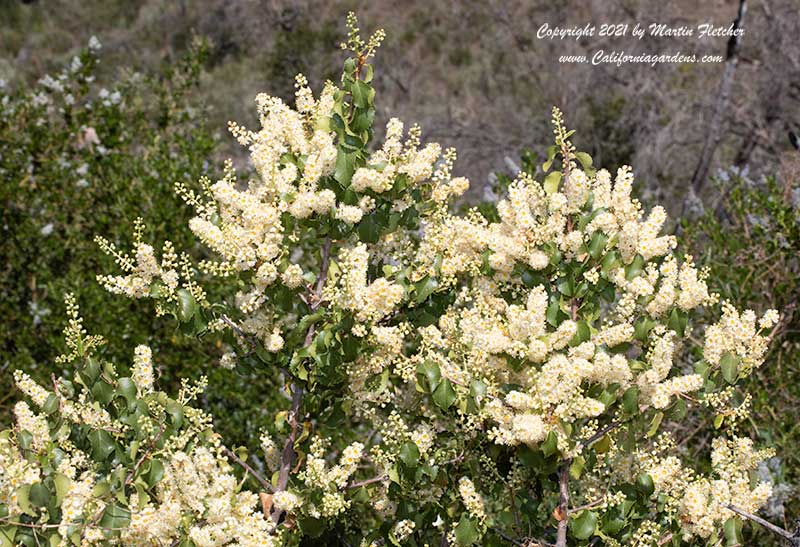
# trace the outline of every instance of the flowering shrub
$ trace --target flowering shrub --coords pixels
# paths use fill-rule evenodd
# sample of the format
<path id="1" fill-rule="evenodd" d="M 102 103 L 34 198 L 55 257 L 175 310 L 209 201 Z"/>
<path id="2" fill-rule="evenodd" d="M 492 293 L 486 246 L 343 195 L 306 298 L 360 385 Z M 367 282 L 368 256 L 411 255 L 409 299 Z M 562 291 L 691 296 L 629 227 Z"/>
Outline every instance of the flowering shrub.
<path id="1" fill-rule="evenodd" d="M 370 59 L 384 36 L 380 30 L 364 42 L 351 14 L 342 82 L 326 84 L 317 99 L 299 75 L 295 108 L 264 94 L 256 98 L 262 128 L 253 131 L 231 122 L 231 133 L 249 150 L 256 175 L 240 181 L 230 162 L 218 182 L 202 179 L 199 190 L 179 183 L 176 191 L 197 211 L 188 226 L 217 257 L 196 262 L 167 241 L 154 248 L 138 228 L 131 252 L 99 237 L 100 246 L 115 258 L 122 271 L 98 277 L 110 292 L 154 301 L 157 315 L 174 316 L 188 334 L 216 332 L 228 337 L 229 349 L 219 364 L 227 368 L 265 370 L 280 383 L 285 406 L 262 436 L 259 463 L 223 446 L 209 416 L 191 406 L 203 386 L 186 384 L 175 400 L 154 387 L 151 350 L 137 347 L 128 377 L 91 357 L 98 338 L 84 336 L 75 310 L 67 330 L 68 356 L 80 370 L 75 383 L 56 381 L 50 391 L 18 372 L 16 381 L 38 409 L 19 402 L 16 429 L 5 434 L 0 492 L 6 536 L 33 546 L 45 536 L 55 544 L 314 545 L 680 545 L 737 542 L 742 524 L 733 509 L 755 512 L 770 495 L 769 485 L 751 481 L 751 470 L 769 454 L 739 432 L 748 410 L 734 386 L 762 364 L 778 312 L 757 315 L 725 304 L 718 319 L 709 312 L 717 300 L 690 257 L 675 257 L 676 238 L 660 234 L 666 214 L 659 206 L 646 214 L 631 195 L 632 171 L 624 166 L 613 177 L 573 146 L 559 110 L 553 112 L 555 144 L 548 151 L 543 182 L 520 172 L 491 222 L 476 210 L 454 215 L 449 205 L 468 188 L 468 180 L 452 175 L 456 152 L 421 140 L 421 130 L 390 119 L 382 145 L 371 146 L 375 108 Z M 686 461 L 664 425 L 705 409 L 712 411 L 719 435 L 711 443 L 709 473 Z M 203 284 L 220 278 L 233 294 L 231 300 L 210 298 Z M 235 477 L 234 464 L 251 476 L 251 492 Z"/>
<path id="2" fill-rule="evenodd" d="M 149 217 L 155 237 L 172 237 L 179 246 L 193 245 L 189 228 L 166 230 L 181 203 L 172 193 L 172 180 L 194 180 L 204 172 L 204 165 L 215 146 L 215 139 L 199 121 L 201 112 L 191 99 L 208 48 L 199 41 L 187 56 L 156 75 L 137 74 L 121 66 L 116 77 L 105 76 L 101 70 L 105 58 L 99 41 L 94 39 L 62 69 L 40 78 L 38 82 L 0 85 L 0 207 L 2 211 L 0 257 L 0 311 L 7 322 L 0 335 L 3 367 L 23 367 L 36 379 L 47 380 L 51 372 L 62 373 L 52 362 L 60 334 L 63 293 L 80 290 L 81 300 L 96 310 L 91 324 L 108 324 L 126 313 L 130 316 L 110 333 L 107 349 L 116 359 L 126 355 L 124 340 L 132 339 L 140 343 L 150 338 L 153 323 L 144 306 L 131 306 L 130 302 L 109 300 L 101 287 L 86 282 L 86 271 L 96 271 L 103 261 L 91 239 L 98 231 L 126 244 L 130 239 L 128 222 L 138 214 Z M 161 362 L 187 372 L 198 359 L 195 344 L 191 353 L 167 341 L 159 342 Z M 12 390 L 11 374 L 0 375 L 0 391 Z M 0 423 L 8 425 L 4 411 Z"/>
<path id="3" fill-rule="evenodd" d="M 0 235 L 0 312 L 5 321 L 0 333 L 0 393 L 12 395 L 14 383 L 8 369 L 23 368 L 37 381 L 49 383 L 50 373 L 71 375 L 71 371 L 53 360 L 59 348 L 63 293 L 77 292 L 83 305 L 94 312 L 87 319 L 88 330 L 99 331 L 101 325 L 115 325 L 104 333 L 108 341 L 101 350 L 104 358 L 120 363 L 129 357 L 129 344 L 150 344 L 158 354 L 162 389 L 178 389 L 181 378 L 208 375 L 210 389 L 202 407 L 216 414 L 218 431 L 239 444 L 258 434 L 268 418 L 246 411 L 246 402 L 253 400 L 264 389 L 252 378 L 205 368 L 208 360 L 220 357 L 214 339 L 208 338 L 201 343 L 181 336 L 153 337 L 154 326 L 164 329 L 164 321 L 153 321 L 148 304 L 109 298 L 103 287 L 87 281 L 86 273 L 111 268 L 114 262 L 98 252 L 92 236 L 100 232 L 118 245 L 131 245 L 129 221 L 139 215 L 148 217 L 148 237 L 171 240 L 181 250 L 200 249 L 187 224 L 190 211 L 172 191 L 174 180 L 193 181 L 208 171 L 218 140 L 203 121 L 207 113 L 196 97 L 208 45 L 197 39 L 184 57 L 167 64 L 156 74 L 134 72 L 130 67 L 115 66 L 113 77 L 102 69 L 109 59 L 96 38 L 62 69 L 31 84 L 20 82 L 0 86 Z M 0 396 L 0 430 L 10 425 L 15 398 Z"/>
<path id="4" fill-rule="evenodd" d="M 710 269 L 710 282 L 720 295 L 738 306 L 773 307 L 781 310 L 781 322 L 775 329 L 768 356 L 769 365 L 757 370 L 743 385 L 753 398 L 753 417 L 758 426 L 758 432 L 765 440 L 778 446 L 795 446 L 798 442 L 798 432 L 793 421 L 785 419 L 786 412 L 792 412 L 798 395 L 800 352 L 800 332 L 794 327 L 800 320 L 800 288 L 796 282 L 800 273 L 800 191 L 797 178 L 800 156 L 794 151 L 786 155 L 784 167 L 778 177 L 769 177 L 759 180 L 743 171 L 732 168 L 719 174 L 717 182 L 720 201 L 704 213 L 700 222 L 686 224 L 686 242 L 696 249 L 698 256 Z M 800 465 L 800 455 L 788 449 L 757 471 L 774 482 L 775 490 L 765 513 L 772 520 L 791 523 L 791 516 L 800 512 L 800 501 L 796 487 Z"/>

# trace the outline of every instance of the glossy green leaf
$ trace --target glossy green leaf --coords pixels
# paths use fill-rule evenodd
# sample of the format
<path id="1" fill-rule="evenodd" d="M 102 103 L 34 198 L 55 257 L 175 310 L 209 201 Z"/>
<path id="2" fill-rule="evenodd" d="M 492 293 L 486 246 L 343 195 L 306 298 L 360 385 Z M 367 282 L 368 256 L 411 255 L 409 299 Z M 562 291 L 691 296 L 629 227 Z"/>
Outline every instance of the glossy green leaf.
<path id="1" fill-rule="evenodd" d="M 460 520 L 455 529 L 456 544 L 461 545 L 471 545 L 477 542 L 480 538 L 479 530 L 474 522 L 469 517 L 467 513 L 462 513 Z"/>
<path id="2" fill-rule="evenodd" d="M 438 364 L 432 361 L 425 361 L 417 365 L 417 373 L 424 377 L 427 382 L 428 391 L 433 392 L 439 384 L 441 377 L 441 373 Z"/>
<path id="3" fill-rule="evenodd" d="M 590 255 L 593 259 L 598 260 L 602 256 L 605 249 L 605 246 L 608 240 L 608 236 L 601 232 L 595 232 L 592 236 L 588 247 L 588 251 Z"/>
<path id="4" fill-rule="evenodd" d="M 186 289 L 180 289 L 176 292 L 178 297 L 178 316 L 181 322 L 187 322 L 196 314 L 198 307 L 197 303 L 191 292 Z"/>
<path id="5" fill-rule="evenodd" d="M 592 511 L 583 511 L 576 517 L 571 519 L 570 524 L 572 535 L 579 539 L 587 539 L 593 535 L 596 529 L 598 520 L 598 514 Z"/>
<path id="6" fill-rule="evenodd" d="M 540 447 L 545 457 L 549 457 L 550 455 L 554 454 L 558 451 L 557 440 L 557 435 L 551 430 L 543 443 L 542 443 Z"/>
<path id="7" fill-rule="evenodd" d="M 642 473 L 637 478 L 637 488 L 647 497 L 651 496 L 654 493 L 655 489 L 652 477 L 648 474 Z"/>
<path id="8" fill-rule="evenodd" d="M 652 420 L 647 433 L 647 437 L 651 437 L 655 435 L 659 428 L 664 416 L 663 412 L 658 411 L 655 415 Z"/>
<path id="9" fill-rule="evenodd" d="M 584 170 L 587 170 L 591 168 L 593 163 L 592 157 L 588 153 L 582 152 L 576 152 L 575 156 L 581 164 Z"/>
<path id="10" fill-rule="evenodd" d="M 399 458 L 407 468 L 415 468 L 419 462 L 420 454 L 418 447 L 414 442 L 406 442 L 400 447 Z"/>
<path id="11" fill-rule="evenodd" d="M 559 171 L 555 171 L 548 174 L 543 183 L 543 187 L 547 195 L 551 195 L 558 191 L 559 184 L 563 175 Z"/>
<path id="12" fill-rule="evenodd" d="M 115 443 L 112 436 L 107 432 L 103 430 L 94 430 L 89 433 L 88 438 L 92 448 L 92 457 L 95 461 L 102 462 L 115 450 Z"/>
<path id="13" fill-rule="evenodd" d="M 639 391 L 638 387 L 632 386 L 625 391 L 622 398 L 623 404 L 623 408 L 627 414 L 632 414 L 638 411 L 638 407 Z"/>
<path id="14" fill-rule="evenodd" d="M 738 374 L 738 367 L 740 359 L 729 352 L 725 352 L 720 359 L 720 367 L 724 380 L 729 384 L 735 384 Z"/>
<path id="15" fill-rule="evenodd" d="M 433 400 L 439 407 L 446 410 L 454 403 L 457 397 L 454 389 L 451 383 L 448 379 L 444 379 L 437 386 L 433 393 Z"/>
<path id="16" fill-rule="evenodd" d="M 417 304 L 421 303 L 438 288 L 438 283 L 437 279 L 429 276 L 426 277 L 415 284 L 415 294 L 416 292 L 415 300 Z"/>

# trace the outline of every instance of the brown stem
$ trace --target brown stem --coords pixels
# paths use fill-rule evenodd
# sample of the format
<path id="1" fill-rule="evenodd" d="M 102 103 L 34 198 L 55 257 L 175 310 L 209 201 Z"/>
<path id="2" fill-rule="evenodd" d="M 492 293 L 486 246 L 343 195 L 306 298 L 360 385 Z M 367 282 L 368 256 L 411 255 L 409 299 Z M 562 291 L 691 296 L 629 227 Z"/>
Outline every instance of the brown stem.
<path id="1" fill-rule="evenodd" d="M 594 434 L 580 442 L 579 445 L 583 447 L 587 447 L 604 436 L 605 434 L 622 424 L 620 422 L 612 421 L 612 422 L 598 431 Z"/>
<path id="2" fill-rule="evenodd" d="M 792 547 L 796 547 L 800 546 L 800 528 L 793 533 L 790 532 L 758 516 L 745 511 L 731 504 L 726 504 L 725 507 L 743 517 L 759 524 L 773 533 L 782 537 L 788 541 Z"/>
<path id="3" fill-rule="evenodd" d="M 569 509 L 569 513 L 573 514 L 581 511 L 590 509 L 598 506 L 603 504 L 605 500 L 604 498 L 600 498 L 593 501 L 583 505 Z"/>
<path id="4" fill-rule="evenodd" d="M 291 470 L 295 456 L 294 443 L 297 437 L 298 425 L 298 416 L 303 396 L 303 387 L 292 383 L 292 403 L 288 418 L 289 423 L 291 427 L 291 431 L 285 442 L 281 458 L 281 464 L 278 481 L 275 490 L 280 491 L 285 490 L 288 484 L 290 470 Z M 271 518 L 276 525 L 284 511 L 274 511 Z"/>
<path id="5" fill-rule="evenodd" d="M 389 476 L 385 475 L 375 477 L 357 482 L 351 482 L 347 487 L 348 489 L 352 489 L 383 481 L 388 480 Z"/>
<path id="6" fill-rule="evenodd" d="M 162 436 L 165 431 L 165 427 L 162 425 L 158 434 L 153 440 L 148 448 L 142 455 L 131 470 L 127 476 L 125 482 L 125 486 L 129 485 L 132 481 L 137 471 L 144 462 L 146 458 L 150 455 Z"/>
<path id="7" fill-rule="evenodd" d="M 297 437 L 299 421 L 298 420 L 303 398 L 303 387 L 297 383 L 293 383 L 291 388 L 292 392 L 292 402 L 288 418 L 289 423 L 291 427 L 291 431 L 285 442 L 281 458 L 281 464 L 278 481 L 275 490 L 280 491 L 285 490 L 288 484 L 289 476 L 296 455 L 294 444 Z M 312 305 L 312 309 L 316 309 L 321 304 L 322 294 L 327 277 L 330 263 L 331 239 L 327 238 L 321 252 L 321 260 L 320 272 L 310 299 Z M 309 328 L 304 343 L 305 347 L 309 346 L 313 340 L 316 327 L 313 323 Z M 275 510 L 272 514 L 272 520 L 276 525 L 284 512 Z"/>
<path id="8" fill-rule="evenodd" d="M 222 446 L 223 451 L 227 456 L 253 476 L 254 479 L 268 492 L 272 493 L 274 489 L 270 483 L 249 465 L 241 459 L 231 450 L 227 447 Z"/>
<path id="9" fill-rule="evenodd" d="M 556 515 L 559 521 L 558 526 L 556 547 L 567 547 L 567 534 L 569 514 L 569 469 L 571 462 L 571 458 L 564 462 L 559 470 L 559 490 L 560 500 Z"/>

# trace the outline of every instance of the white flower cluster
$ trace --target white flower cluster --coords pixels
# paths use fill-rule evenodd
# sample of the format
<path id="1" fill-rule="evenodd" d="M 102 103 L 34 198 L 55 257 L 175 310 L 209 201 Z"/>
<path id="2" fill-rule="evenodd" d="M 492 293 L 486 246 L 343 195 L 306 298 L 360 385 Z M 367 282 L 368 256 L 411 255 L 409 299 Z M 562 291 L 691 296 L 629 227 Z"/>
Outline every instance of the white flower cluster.
<path id="1" fill-rule="evenodd" d="M 358 442 L 351 444 L 342 451 L 338 465 L 328 468 L 324 453 L 327 443 L 320 439 L 316 439 L 312 444 L 305 467 L 299 476 L 312 491 L 322 491 L 322 500 L 320 505 L 311 504 L 306 508 L 311 516 L 318 518 L 331 518 L 343 512 L 350 506 L 351 500 L 346 499 L 344 490 L 347 486 L 350 477 L 355 473 L 357 466 L 363 455 L 364 445 Z"/>
<path id="2" fill-rule="evenodd" d="M 237 479 L 226 462 L 207 447 L 198 447 L 188 453 L 179 451 L 173 454 L 165 469 L 164 479 L 158 484 L 158 498 L 137 507 L 133 502 L 130 524 L 124 533 L 123 539 L 127 545 L 145 546 L 172 541 L 181 537 L 181 531 L 187 515 L 191 515 L 192 524 L 188 531 L 188 536 L 197 547 L 213 547 L 227 545 L 254 547 L 280 545 L 280 534 L 272 534 L 274 523 L 264 519 L 258 508 L 258 496 L 250 491 L 239 491 Z"/>
<path id="3" fill-rule="evenodd" d="M 486 514 L 483 500 L 481 496 L 476 490 L 473 482 L 467 477 L 461 477 L 458 482 L 459 492 L 463 502 L 470 514 L 481 522 L 485 521 L 486 517 Z"/>
<path id="4" fill-rule="evenodd" d="M 689 541 L 692 536 L 707 538 L 721 527 L 724 522 L 735 514 L 726 506 L 731 505 L 748 512 L 754 513 L 764 504 L 771 494 L 771 484 L 767 482 L 758 483 L 755 487 L 751 486 L 750 473 L 762 461 L 775 454 L 770 450 L 755 450 L 751 439 L 739 437 L 716 437 L 712 443 L 711 461 L 714 472 L 712 477 L 698 476 L 690 469 L 683 466 L 675 456 L 646 458 L 645 470 L 653 478 L 656 494 L 667 495 L 676 507 L 683 525 L 685 540 Z"/>
<path id="5" fill-rule="evenodd" d="M 768 346 L 769 338 L 760 332 L 770 329 L 778 322 L 780 317 L 777 310 L 769 310 L 757 321 L 756 314 L 751 310 L 747 310 L 740 314 L 733 306 L 726 302 L 723 306 L 723 314 L 719 322 L 708 327 L 705 332 L 704 357 L 707 362 L 712 365 L 719 365 L 722 357 L 727 352 L 741 361 L 740 370 L 745 374 L 758 367 L 763 362 Z"/>
<path id="6" fill-rule="evenodd" d="M 152 392 L 154 383 L 152 355 L 151 349 L 147 346 L 143 345 L 139 345 L 135 349 L 134 359 L 132 371 L 132 379 L 136 385 L 140 396 Z"/>

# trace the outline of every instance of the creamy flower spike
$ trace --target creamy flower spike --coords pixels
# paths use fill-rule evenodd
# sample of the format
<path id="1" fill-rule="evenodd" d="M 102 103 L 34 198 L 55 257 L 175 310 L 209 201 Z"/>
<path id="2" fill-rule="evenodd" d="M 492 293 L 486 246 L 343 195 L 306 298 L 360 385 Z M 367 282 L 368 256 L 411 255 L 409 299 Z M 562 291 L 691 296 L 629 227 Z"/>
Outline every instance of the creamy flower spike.
<path id="1" fill-rule="evenodd" d="M 558 109 L 552 112 L 555 140 L 540 171 L 518 172 L 499 203 L 456 213 L 453 205 L 470 184 L 456 173 L 456 151 L 421 141 L 421 129 L 390 118 L 383 143 L 372 143 L 375 111 L 370 58 L 383 36 L 378 32 L 366 43 L 351 29 L 346 46 L 354 52 L 338 85 L 328 82 L 316 99 L 303 76 L 296 77 L 295 105 L 261 94 L 255 99 L 261 128 L 253 131 L 231 122 L 229 131 L 249 151 L 254 176 L 241 181 L 229 161 L 220 181 L 201 180 L 201 193 L 177 184 L 177 191 L 196 211 L 188 226 L 215 257 L 195 264 L 165 244 L 161 257 L 138 237 L 129 255 L 100 240 L 125 274 L 99 278 L 111 292 L 156 299 L 159 313 L 173 313 L 185 331 L 226 334 L 221 366 L 266 374 L 278 402 L 273 428 L 258 439 L 271 498 L 261 498 L 266 518 L 256 518 L 254 494 L 238 490 L 219 442 L 191 444 L 208 417 L 191 412 L 192 426 L 165 447 L 165 473 L 153 499 L 135 498 L 128 536 L 143 545 L 188 519 L 188 538 L 196 545 L 252 544 L 259 536 L 270 545 L 324 533 L 345 534 L 357 544 L 476 544 L 483 538 L 506 539 L 495 528 L 512 524 L 508 511 L 525 498 L 524 510 L 515 514 L 545 542 L 565 546 L 568 533 L 582 540 L 652 545 L 666 538 L 716 538 L 731 515 L 727 503 L 755 511 L 770 493 L 767 485 L 750 486 L 750 472 L 769 452 L 755 450 L 738 429 L 749 407 L 727 390 L 762 365 L 778 312 L 738 311 L 723 302 L 721 319 L 714 323 L 718 298 L 709 287 L 708 273 L 677 252 L 677 239 L 666 233 L 667 211 L 659 205 L 648 211 L 633 196 L 633 169 L 597 170 L 587 154 L 575 150 Z M 707 408 L 717 413 L 710 475 L 694 473 L 659 431 L 687 412 Z M 156 409 L 142 423 L 155 435 L 155 416 L 176 414 L 153 389 L 151 354 L 139 347 L 132 376 L 136 394 Z M 78 397 L 64 414 L 115 431 L 130 431 Z M 210 303 L 196 280 L 202 273 L 230 286 L 230 300 Z M 21 406 L 17 415 L 41 449 L 48 444 L 40 419 Z M 45 405 L 50 395 L 21 375 L 17 381 L 37 404 Z M 13 481 L 33 473 L 16 465 Z"/>

